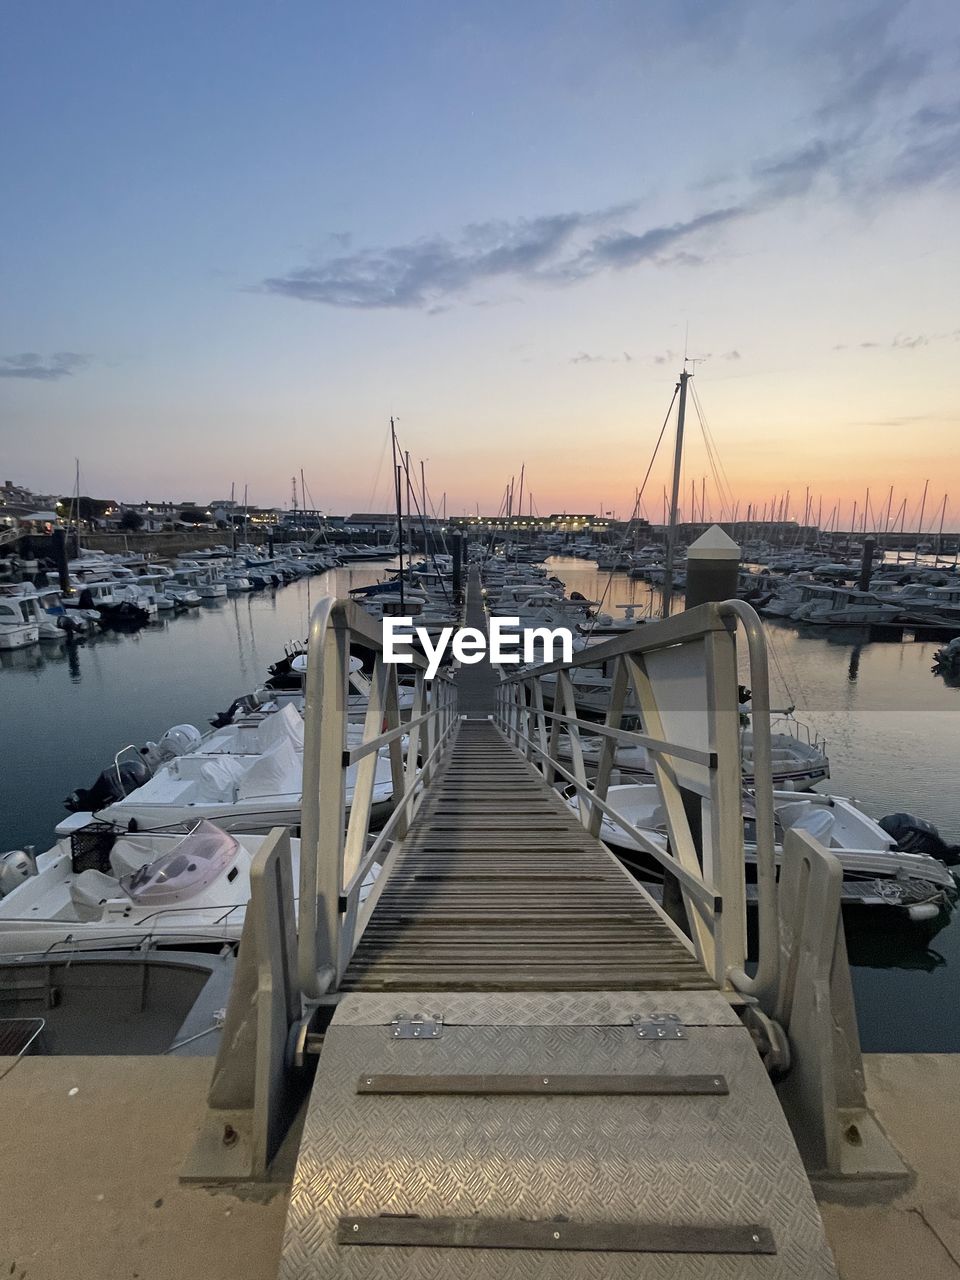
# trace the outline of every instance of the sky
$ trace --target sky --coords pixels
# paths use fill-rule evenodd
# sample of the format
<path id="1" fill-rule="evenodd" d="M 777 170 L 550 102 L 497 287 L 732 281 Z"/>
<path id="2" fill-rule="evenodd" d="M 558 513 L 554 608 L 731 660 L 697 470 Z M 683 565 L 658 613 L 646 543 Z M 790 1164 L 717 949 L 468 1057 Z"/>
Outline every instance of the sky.
<path id="1" fill-rule="evenodd" d="M 552 0 L 335 4 L 318 0 L 17 3 L 0 1 L 0 475 L 42 491 L 70 492 L 78 456 L 85 492 L 121 500 L 187 498 L 205 502 L 248 488 L 251 503 L 287 505 L 302 468 L 311 504 L 336 513 L 390 507 L 389 420 L 447 512 L 497 511 L 509 480 L 525 466 L 525 510 L 631 512 L 640 485 L 644 512 L 659 520 L 672 456 L 673 423 L 650 464 L 686 353 L 697 395 L 687 406 L 682 496 L 716 516 L 771 506 L 790 491 L 790 515 L 814 512 L 847 528 L 870 490 L 870 526 L 896 516 L 915 528 L 926 481 L 925 525 L 960 526 L 960 93 L 960 10 L 952 1 Z"/>

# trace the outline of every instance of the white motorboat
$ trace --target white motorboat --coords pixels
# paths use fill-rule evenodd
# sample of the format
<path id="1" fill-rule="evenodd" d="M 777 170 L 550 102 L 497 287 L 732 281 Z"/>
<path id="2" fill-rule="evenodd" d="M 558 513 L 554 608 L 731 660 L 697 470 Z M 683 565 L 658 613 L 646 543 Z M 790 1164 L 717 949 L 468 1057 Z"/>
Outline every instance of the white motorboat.
<path id="1" fill-rule="evenodd" d="M 847 798 L 811 793 L 800 795 L 791 791 L 774 791 L 775 853 L 778 868 L 783 860 L 783 834 L 790 829 L 805 830 L 836 855 L 844 871 L 844 900 L 859 907 L 882 907 L 897 910 L 913 923 L 933 920 L 951 907 L 957 896 L 957 881 L 944 863 L 926 853 L 901 851 L 884 829 Z M 653 783 L 610 786 L 606 803 L 656 847 L 666 852 L 669 833 L 658 787 Z M 662 868 L 632 833 L 604 814 L 599 838 L 641 879 L 657 875 Z M 757 865 L 753 799 L 746 793 L 744 800 L 744 847 L 748 878 Z M 579 796 L 572 784 L 562 791 L 569 806 L 579 813 Z"/>
<path id="2" fill-rule="evenodd" d="M 250 891 L 250 866 L 266 835 L 233 835 L 206 821 L 200 821 L 187 833 L 119 833 L 100 824 L 77 824 L 50 849 L 35 858 L 28 850 L 15 850 L 0 856 L 0 956 L 46 954 L 63 947 L 78 951 L 156 947 L 205 948 L 239 941 Z M 298 884 L 300 841 L 291 839 L 293 883 Z M 369 892 L 379 868 L 375 867 L 364 883 L 361 902 Z"/>
<path id="3" fill-rule="evenodd" d="M 64 619 L 53 612 L 47 612 L 44 599 L 47 593 L 23 591 L 0 596 L 0 626 L 8 627 L 35 626 L 37 633 L 35 640 L 62 642 L 67 636 L 68 626 L 72 621 L 78 631 L 85 629 L 86 623 L 79 619 Z M 24 647 L 18 644 L 3 647 Z"/>
<path id="4" fill-rule="evenodd" d="M 15 620 L 11 617 L 9 622 L 0 617 L 0 650 L 10 650 L 28 647 L 39 642 L 39 629 L 36 623 L 19 620 Z"/>
<path id="5" fill-rule="evenodd" d="M 829 762 L 823 741 L 815 738 L 797 721 L 790 718 L 776 721 L 771 736 L 771 758 L 774 786 L 805 791 L 829 776 Z M 645 748 L 639 745 L 617 744 L 612 767 L 633 780 L 651 781 L 653 772 L 649 756 Z M 745 727 L 741 732 L 741 764 L 744 786 L 753 786 L 754 780 L 753 730 Z M 584 762 L 589 768 L 598 766 L 603 740 L 601 736 L 582 732 L 580 738 Z M 561 732 L 558 743 L 558 753 L 561 760 L 572 760 L 572 746 L 569 734 Z M 777 732 L 776 723 L 794 728 L 797 732 Z"/>
<path id="6" fill-rule="evenodd" d="M 71 810 L 127 830 L 132 826 L 143 831 L 189 826 L 201 819 L 209 819 L 228 831 L 265 832 L 276 826 L 299 826 L 301 808 L 304 728 L 301 714 L 290 701 L 281 706 L 271 702 L 203 735 L 194 725 L 175 725 L 157 742 L 141 748 L 132 767 L 120 764 L 121 753 L 90 790 L 76 790 L 66 802 Z M 388 815 L 393 791 L 390 761 L 387 753 L 381 753 L 376 764 L 372 813 L 375 820 Z M 358 766 L 347 769 L 347 804 L 351 804 Z M 56 828 L 60 835 L 72 829 L 73 819 L 67 819 Z"/>
<path id="7" fill-rule="evenodd" d="M 211 563 L 201 565 L 188 560 L 179 563 L 175 571 L 177 578 L 196 592 L 202 600 L 227 599 L 227 586 L 222 577 L 222 572 L 219 566 Z"/>

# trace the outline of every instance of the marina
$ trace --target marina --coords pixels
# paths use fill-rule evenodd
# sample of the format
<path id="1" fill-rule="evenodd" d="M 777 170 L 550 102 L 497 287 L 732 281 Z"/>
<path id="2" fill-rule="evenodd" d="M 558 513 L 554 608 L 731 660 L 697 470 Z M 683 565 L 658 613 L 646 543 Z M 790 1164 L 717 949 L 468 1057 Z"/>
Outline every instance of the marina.
<path id="1" fill-rule="evenodd" d="M 960 1280 L 960 484 L 956 377 L 957 11 L 906 1 L 805 6 L 605 4 L 284 6 L 68 6 L 11 10 L 0 52 L 8 160 L 0 367 L 0 1277 L 43 1280 Z"/>
<path id="2" fill-rule="evenodd" d="M 3 770 L 0 847 L 49 849 L 55 828 L 68 818 L 62 801 L 71 788 L 88 786 L 99 768 L 108 766 L 121 746 L 157 739 L 174 724 L 192 724 L 202 731 L 216 713 L 264 683 L 270 666 L 288 645 L 305 637 L 312 603 L 326 592 L 341 596 L 377 582 L 397 561 L 385 560 L 300 579 L 268 593 L 249 593 L 131 632 L 100 633 L 78 646 L 41 647 L 0 657 L 0 678 L 7 723 L 16 726 L 22 748 Z M 899 808 L 921 814 L 954 840 L 960 832 L 960 812 L 953 784 L 959 694 L 931 676 L 936 641 L 894 644 L 849 631 L 824 637 L 801 626 L 771 619 L 767 624 L 774 704 L 795 707 L 797 722 L 813 727 L 828 743 L 830 780 L 816 789 L 855 798 L 874 819 Z M 847 922 L 862 1040 L 869 1051 L 960 1052 L 960 1024 L 954 1005 L 955 976 L 960 961 L 960 931 L 956 915 L 926 943 L 855 920 Z M 553 557 L 545 567 L 571 591 L 593 600 L 602 595 L 609 575 L 579 558 Z M 652 593 L 645 583 L 616 574 L 607 593 L 630 603 L 642 614 L 651 607 Z M 898 759 L 897 787 L 891 787 L 884 761 Z M 140 803 L 133 791 L 126 805 Z"/>

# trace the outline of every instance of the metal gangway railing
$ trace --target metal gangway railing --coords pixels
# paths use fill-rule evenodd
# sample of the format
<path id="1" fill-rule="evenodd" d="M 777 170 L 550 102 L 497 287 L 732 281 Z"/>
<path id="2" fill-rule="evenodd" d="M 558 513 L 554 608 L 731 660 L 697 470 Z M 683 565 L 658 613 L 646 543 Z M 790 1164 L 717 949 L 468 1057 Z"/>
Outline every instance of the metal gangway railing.
<path id="1" fill-rule="evenodd" d="M 841 865 L 806 832 L 787 832 L 780 883 L 776 873 L 766 653 L 761 623 L 749 605 L 733 601 L 702 606 L 588 648 L 569 661 L 502 671 L 493 720 L 505 737 L 542 775 L 544 788 L 563 778 L 577 790 L 580 820 L 590 836 L 601 835 L 604 819 L 624 829 L 679 890 L 685 921 L 662 916 L 742 1014 L 772 1075 L 789 1073 L 777 1090 L 809 1168 L 847 1173 L 854 1141 L 875 1159 L 886 1141 L 866 1109 L 862 1069 L 840 913 Z M 426 681 L 426 661 L 413 657 L 410 717 L 402 717 L 397 665 L 385 662 L 380 627 L 356 604 L 326 598 L 311 617 L 306 684 L 303 805 L 299 850 L 299 920 L 295 919 L 294 859 L 290 831 L 278 827 L 266 838 L 251 867 L 251 898 L 202 1129 L 182 1176 L 202 1181 L 263 1180 L 304 1097 L 311 1063 L 338 1004 L 341 980 L 458 725 L 457 689 L 448 673 Z M 642 746 L 648 754 L 665 816 L 666 840 L 656 841 L 608 804 L 608 793 L 619 744 Z M 755 973 L 748 976 L 739 689 L 742 676 L 752 689 L 759 951 Z M 610 701 L 601 724 L 578 715 L 575 675 L 600 662 L 611 670 Z M 348 690 L 352 647 L 374 658 L 370 694 L 361 722 L 351 723 Z M 386 750 L 394 788 L 391 814 L 379 832 L 371 830 L 376 760 Z M 602 740 L 595 777 L 588 779 L 582 739 L 592 733 Z M 363 882 L 376 862 L 384 866 L 365 902 L 360 900 Z M 643 729 L 623 729 L 623 715 L 638 717 Z M 569 744 L 570 768 L 559 756 L 561 734 Z M 347 806 L 348 769 L 354 769 L 352 805 Z"/>
<path id="2" fill-rule="evenodd" d="M 592 836 L 601 837 L 604 818 L 625 833 L 680 889 L 692 950 L 717 983 L 757 997 L 777 987 L 779 963 L 770 714 L 765 637 L 757 614 L 741 601 L 703 605 L 579 651 L 570 663 L 556 662 L 518 670 L 504 669 L 497 701 L 496 721 L 511 742 L 540 770 L 549 785 L 562 778 L 576 789 L 581 821 Z M 746 974 L 747 935 L 739 696 L 740 679 L 751 688 L 754 732 L 759 957 L 755 975 Z M 609 803 L 608 792 L 619 747 L 643 747 L 664 809 L 667 840 L 659 842 Z M 610 677 L 609 700 L 602 724 L 578 714 L 576 673 L 602 665 Z M 594 776 L 588 777 L 584 735 L 601 738 Z M 738 628 L 745 637 L 745 668 L 738 671 Z M 622 728 L 624 720 L 640 715 L 641 731 Z M 561 738 L 568 750 L 560 757 Z"/>
<path id="3" fill-rule="evenodd" d="M 361 906 L 361 890 L 372 867 L 383 862 L 388 847 L 405 835 L 456 724 L 456 688 L 448 672 L 426 681 L 426 659 L 412 653 L 413 698 L 408 717 L 401 716 L 399 664 L 385 662 L 381 629 L 357 603 L 326 597 L 315 607 L 310 624 L 304 718 L 305 722 L 299 884 L 298 973 L 303 997 L 316 1000 L 336 988 L 377 900 L 382 883 L 379 879 Z M 374 654 L 367 707 L 357 736 L 350 733 L 348 697 L 351 651 L 358 644 Z M 392 782 L 392 813 L 377 833 L 370 832 L 377 759 L 383 749 L 389 753 Z M 357 765 L 352 804 L 347 808 L 347 770 Z"/>

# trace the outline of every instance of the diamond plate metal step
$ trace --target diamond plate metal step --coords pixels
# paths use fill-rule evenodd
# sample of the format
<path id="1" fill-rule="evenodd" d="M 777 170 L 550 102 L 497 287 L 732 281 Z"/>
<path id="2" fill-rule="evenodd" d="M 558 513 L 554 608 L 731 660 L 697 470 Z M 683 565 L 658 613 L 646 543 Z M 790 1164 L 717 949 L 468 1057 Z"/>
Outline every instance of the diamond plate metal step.
<path id="1" fill-rule="evenodd" d="M 345 996 L 327 1032 L 309 1107 L 283 1244 L 280 1280 L 466 1280 L 511 1279 L 656 1280 L 827 1280 L 836 1274 L 813 1196 L 785 1118 L 749 1035 L 720 993 L 447 993 Z M 357 1082 L 382 1076 L 530 1075 L 547 1070 L 559 1076 L 721 1077 L 730 1092 L 704 1095 L 587 1095 L 361 1093 Z M 393 1020 L 421 1009 L 443 1017 L 443 1037 L 430 1041 L 393 1038 Z M 634 1023 L 671 1015 L 685 1029 L 685 1040 L 647 1041 L 638 1038 Z M 765 1252 L 685 1252 L 691 1245 L 753 1247 L 758 1232 Z M 562 1237 L 537 1248 L 545 1223 Z M 501 1245 L 491 1235 L 504 1220 Z"/>

